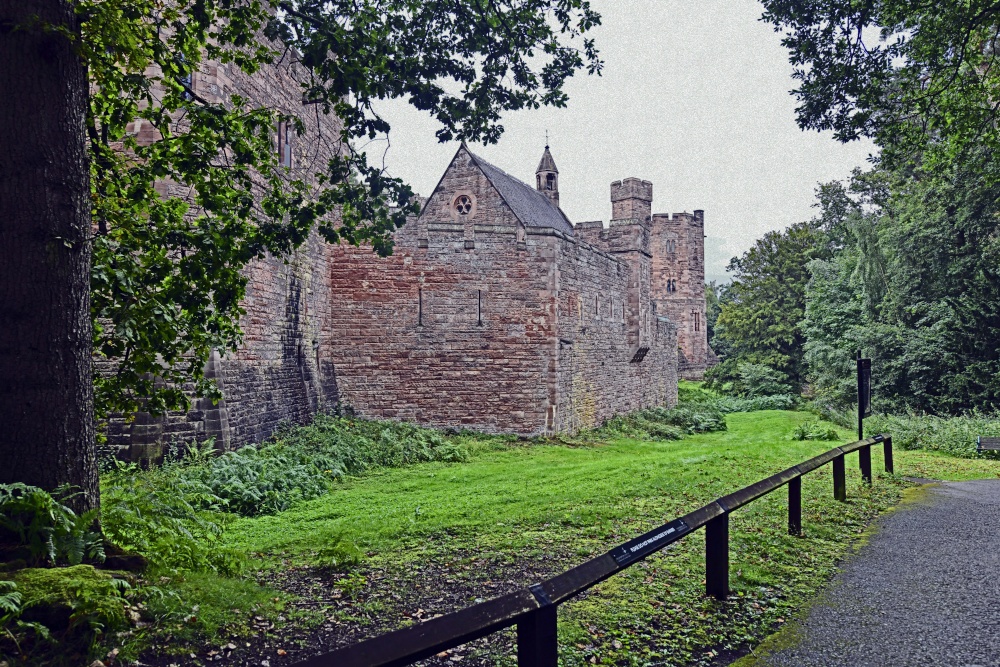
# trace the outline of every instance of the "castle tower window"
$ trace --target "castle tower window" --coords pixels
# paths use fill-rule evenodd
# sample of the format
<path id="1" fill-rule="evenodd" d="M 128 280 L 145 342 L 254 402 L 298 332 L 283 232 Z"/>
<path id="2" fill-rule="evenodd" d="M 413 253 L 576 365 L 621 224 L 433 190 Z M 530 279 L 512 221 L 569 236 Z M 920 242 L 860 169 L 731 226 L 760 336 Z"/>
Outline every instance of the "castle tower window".
<path id="1" fill-rule="evenodd" d="M 290 168 L 292 165 L 292 148 L 291 144 L 292 134 L 291 124 L 286 121 L 279 121 L 277 133 L 278 143 L 277 152 L 280 165 Z"/>
<path id="2" fill-rule="evenodd" d="M 695 333 L 700 331 L 700 313 L 697 311 L 692 311 L 692 319 Z"/>
<path id="3" fill-rule="evenodd" d="M 189 71 L 182 74 L 179 78 L 180 83 L 184 89 L 182 96 L 183 99 L 189 101 L 193 99 L 191 92 L 193 89 L 193 80 L 192 73 Z"/>

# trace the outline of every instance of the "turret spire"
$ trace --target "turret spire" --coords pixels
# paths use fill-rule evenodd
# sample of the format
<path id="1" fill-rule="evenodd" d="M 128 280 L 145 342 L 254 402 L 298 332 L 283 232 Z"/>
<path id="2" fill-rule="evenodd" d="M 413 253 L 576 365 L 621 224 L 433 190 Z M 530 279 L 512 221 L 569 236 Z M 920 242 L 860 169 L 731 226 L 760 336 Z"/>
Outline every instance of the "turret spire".
<path id="1" fill-rule="evenodd" d="M 558 206 L 559 205 L 558 172 L 553 158 L 549 149 L 547 140 L 546 145 L 540 162 L 536 171 L 536 189 L 544 194 Z"/>

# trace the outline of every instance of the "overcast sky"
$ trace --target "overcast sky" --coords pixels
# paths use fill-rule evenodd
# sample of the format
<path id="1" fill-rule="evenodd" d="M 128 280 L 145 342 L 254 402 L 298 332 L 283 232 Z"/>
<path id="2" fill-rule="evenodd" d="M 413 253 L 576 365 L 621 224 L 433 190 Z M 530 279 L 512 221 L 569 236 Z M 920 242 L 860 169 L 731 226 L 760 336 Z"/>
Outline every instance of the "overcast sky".
<path id="1" fill-rule="evenodd" d="M 636 1 L 592 0 L 604 23 L 593 33 L 606 66 L 601 77 L 578 76 L 566 87 L 570 100 L 567 108 L 510 113 L 504 120 L 505 134 L 497 146 L 471 146 L 473 151 L 525 182 L 534 183 L 534 172 L 544 147 L 546 129 L 560 176 L 561 206 L 573 222 L 610 219 L 609 184 L 630 175 L 653 182 L 653 212 L 705 210 L 707 278 L 720 278 L 729 257 L 746 251 L 765 231 L 779 229 L 812 217 L 816 183 L 846 178 L 854 167 L 863 166 L 873 149 L 869 143 L 838 144 L 830 135 L 800 131 L 795 123 L 792 72 L 778 34 L 759 20 L 763 8 L 753 0 L 642 0 Z M 394 129 L 385 162 L 390 174 L 404 178 L 420 195 L 429 196 L 458 145 L 438 143 L 434 137 L 435 122 L 400 103 L 382 108 Z"/>

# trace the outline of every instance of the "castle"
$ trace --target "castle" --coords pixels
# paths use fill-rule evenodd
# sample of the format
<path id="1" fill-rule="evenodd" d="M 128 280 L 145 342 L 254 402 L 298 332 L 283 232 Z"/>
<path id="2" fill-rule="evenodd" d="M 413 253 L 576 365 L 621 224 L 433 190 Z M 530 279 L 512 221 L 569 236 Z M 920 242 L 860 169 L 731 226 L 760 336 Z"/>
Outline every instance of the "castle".
<path id="1" fill-rule="evenodd" d="M 265 258 L 249 266 L 243 347 L 224 358 L 214 353 L 205 372 L 220 385 L 225 398 L 217 404 L 202 398 L 186 413 L 155 417 L 141 413 L 134 422 L 113 421 L 108 430 L 109 443 L 130 459 L 156 458 L 165 443 L 215 438 L 217 447 L 230 448 L 267 438 L 281 423 L 303 423 L 317 411 L 347 404 L 361 417 L 405 420 L 427 425 L 530 435 L 570 432 L 598 425 L 613 415 L 676 402 L 678 377 L 698 378 L 711 359 L 705 328 L 703 213 L 651 214 L 652 184 L 632 177 L 611 184 L 612 221 L 571 223 L 559 207 L 559 172 L 547 145 L 532 187 L 476 156 L 462 144 L 419 214 L 395 233 L 393 255 L 381 259 L 368 248 L 328 245 L 314 236 L 287 261 Z M 193 78 L 193 87 L 222 99 L 232 91 L 251 91 L 250 98 L 294 114 L 297 72 L 265 72 L 271 81 L 248 79 L 220 64 L 207 67 Z M 290 169 L 304 169 L 334 148 L 319 146 L 321 138 L 336 135 L 329 119 L 318 119 L 302 138 L 277 144 Z"/>
<path id="2" fill-rule="evenodd" d="M 652 184 L 633 178 L 611 184 L 612 220 L 607 228 L 600 222 L 571 223 L 559 207 L 559 174 L 548 146 L 544 150 L 533 188 L 460 146 L 419 216 L 397 232 L 393 256 L 380 260 L 364 249 L 337 247 L 330 268 L 330 297 L 334 305 L 328 332 L 341 343 L 333 361 L 339 398 L 364 416 L 405 420 L 425 424 L 531 435 L 569 432 L 596 426 L 614 415 L 676 402 L 679 347 L 689 376 L 704 370 L 707 357 L 703 264 L 703 213 L 651 216 Z"/>

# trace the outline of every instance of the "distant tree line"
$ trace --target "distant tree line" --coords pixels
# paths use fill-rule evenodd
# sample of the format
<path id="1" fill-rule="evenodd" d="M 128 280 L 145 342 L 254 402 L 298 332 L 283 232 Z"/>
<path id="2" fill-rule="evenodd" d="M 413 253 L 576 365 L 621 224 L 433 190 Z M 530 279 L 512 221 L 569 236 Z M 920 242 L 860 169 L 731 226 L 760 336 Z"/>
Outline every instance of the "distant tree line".
<path id="1" fill-rule="evenodd" d="M 709 376 L 711 383 L 728 387 L 739 380 L 741 364 L 763 364 L 828 405 L 845 407 L 854 400 L 854 357 L 857 349 L 873 359 L 873 389 L 881 410 L 950 414 L 1000 407 L 1000 348 L 994 342 L 1000 329 L 1000 103 L 1000 71 L 997 60 L 1000 3 L 979 1 L 925 5 L 889 0 L 848 3 L 765 0 L 766 18 L 782 33 L 798 78 L 798 122 L 805 129 L 832 130 L 842 142 L 869 136 L 881 149 L 869 171 L 857 171 L 847 183 L 831 183 L 818 187 L 818 217 L 780 232 L 770 232 L 730 266 L 736 278 L 720 294 L 712 346 L 726 358 Z"/>

